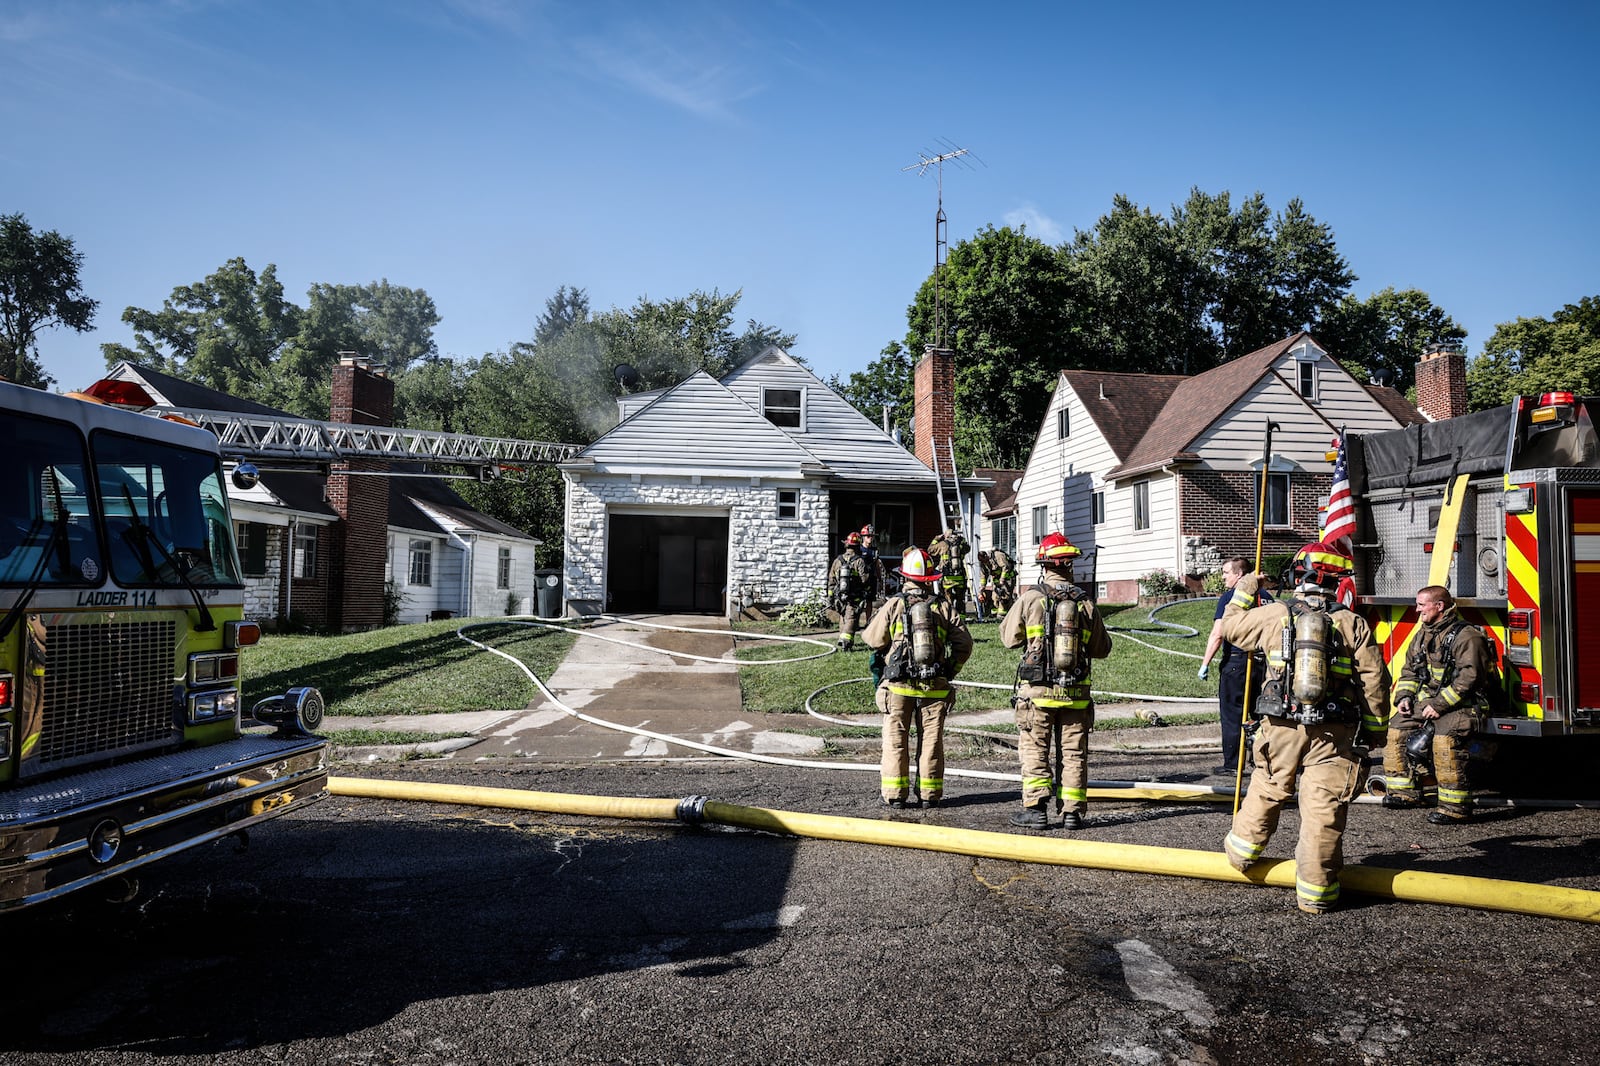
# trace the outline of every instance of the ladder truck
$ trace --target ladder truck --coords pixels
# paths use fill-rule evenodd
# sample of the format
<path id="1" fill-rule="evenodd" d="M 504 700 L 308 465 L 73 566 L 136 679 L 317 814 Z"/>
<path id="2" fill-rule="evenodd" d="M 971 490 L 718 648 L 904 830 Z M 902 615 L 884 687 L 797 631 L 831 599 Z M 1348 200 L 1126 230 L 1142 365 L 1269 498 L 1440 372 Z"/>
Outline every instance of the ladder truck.
<path id="1" fill-rule="evenodd" d="M 1347 455 L 1357 510 L 1355 591 L 1394 672 L 1399 671 L 1416 628 L 1414 593 L 1428 583 L 1450 588 L 1466 619 L 1484 628 L 1499 658 L 1504 689 L 1494 693 L 1484 733 L 1500 738 L 1600 735 L 1600 442 L 1592 416 L 1600 411 L 1600 399 L 1554 391 L 1471 414 L 1378 434 L 1350 435 Z"/>

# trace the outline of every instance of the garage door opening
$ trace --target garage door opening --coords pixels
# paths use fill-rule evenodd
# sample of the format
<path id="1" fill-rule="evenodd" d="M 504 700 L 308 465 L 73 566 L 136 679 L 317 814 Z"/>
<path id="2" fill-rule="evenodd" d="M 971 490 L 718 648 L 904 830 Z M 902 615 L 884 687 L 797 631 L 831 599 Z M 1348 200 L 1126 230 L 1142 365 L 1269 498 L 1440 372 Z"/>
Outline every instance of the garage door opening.
<path id="1" fill-rule="evenodd" d="M 607 556 L 608 610 L 626 613 L 724 613 L 729 521 L 726 517 L 648 515 L 612 515 Z"/>

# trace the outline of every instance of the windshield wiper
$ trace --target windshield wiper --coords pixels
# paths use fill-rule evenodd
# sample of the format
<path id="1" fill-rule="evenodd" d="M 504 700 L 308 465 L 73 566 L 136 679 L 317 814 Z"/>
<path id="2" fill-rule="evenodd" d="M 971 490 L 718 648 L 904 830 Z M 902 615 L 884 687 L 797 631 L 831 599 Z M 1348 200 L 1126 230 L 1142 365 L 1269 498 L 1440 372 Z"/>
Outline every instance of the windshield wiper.
<path id="1" fill-rule="evenodd" d="M 125 534 L 137 532 L 141 543 L 154 546 L 192 597 L 200 615 L 196 630 L 202 632 L 214 631 L 216 626 L 202 595 L 196 585 L 189 579 L 185 570 L 161 542 L 151 529 L 141 520 L 128 487 L 124 484 L 123 492 L 129 507 L 131 523 Z M 156 574 L 147 550 L 143 553 L 146 561 L 146 568 L 153 580 Z"/>
<path id="2" fill-rule="evenodd" d="M 55 510 L 48 547 L 54 548 L 58 556 L 63 579 L 70 565 L 70 543 L 66 534 L 71 516 L 64 504 L 58 481 L 51 467 L 48 475 L 53 491 Z M 48 569 L 50 554 L 48 550 L 41 553 L 34 570 L 17 601 L 0 623 L 0 640 L 4 640 L 23 613 L 32 596 L 41 584 Z M 31 543 L 43 521 L 42 515 L 32 523 L 25 544 Z"/>

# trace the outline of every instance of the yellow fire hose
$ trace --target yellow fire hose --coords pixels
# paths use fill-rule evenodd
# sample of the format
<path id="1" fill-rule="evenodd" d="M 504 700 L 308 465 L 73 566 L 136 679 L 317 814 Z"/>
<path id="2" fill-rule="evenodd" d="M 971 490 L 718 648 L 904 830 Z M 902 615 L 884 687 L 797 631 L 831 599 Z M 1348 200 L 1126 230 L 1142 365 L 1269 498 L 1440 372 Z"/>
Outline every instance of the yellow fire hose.
<path id="1" fill-rule="evenodd" d="M 329 792 L 340 796 L 430 802 L 575 815 L 657 821 L 709 822 L 795 836 L 919 849 L 1003 860 L 1138 872 L 1294 888 L 1295 870 L 1293 860 L 1261 860 L 1246 874 L 1237 873 L 1221 853 L 1087 840 L 1029 836 L 899 822 L 791 812 L 721 803 L 698 797 L 679 800 L 601 797 L 496 788 L 330 777 Z M 1350 891 L 1397 900 L 1433 903 L 1600 923 L 1600 892 L 1495 879 L 1351 865 L 1341 871 L 1340 884 Z M 1130 790 L 1108 790 L 1114 797 L 1133 798 Z"/>

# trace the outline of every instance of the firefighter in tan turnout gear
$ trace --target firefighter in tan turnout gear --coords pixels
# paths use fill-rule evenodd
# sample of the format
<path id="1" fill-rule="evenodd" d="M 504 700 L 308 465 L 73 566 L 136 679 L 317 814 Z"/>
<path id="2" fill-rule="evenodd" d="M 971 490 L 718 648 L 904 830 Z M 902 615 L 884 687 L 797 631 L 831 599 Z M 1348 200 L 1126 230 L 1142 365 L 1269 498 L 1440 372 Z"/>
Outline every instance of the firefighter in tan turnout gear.
<path id="1" fill-rule="evenodd" d="M 846 538 L 844 551 L 835 558 L 829 569 L 830 603 L 840 617 L 840 627 L 837 645 L 840 649 L 851 650 L 857 628 L 872 608 L 872 569 L 862 552 L 862 538 L 857 532 L 850 532 Z"/>
<path id="2" fill-rule="evenodd" d="M 1391 718 L 1384 758 L 1386 788 L 1383 803 L 1387 807 L 1419 807 L 1436 799 L 1438 809 L 1427 817 L 1432 824 L 1457 824 L 1469 820 L 1473 808 L 1468 772 L 1467 746 L 1470 736 L 1488 710 L 1488 691 L 1499 680 L 1494 655 L 1482 630 L 1461 618 L 1450 593 L 1444 586 L 1430 585 L 1418 591 L 1415 602 L 1419 623 L 1409 647 L 1404 666 L 1393 692 L 1396 714 Z M 1422 778 L 1430 747 L 1436 791 Z"/>
<path id="3" fill-rule="evenodd" d="M 883 676 L 876 693 L 876 703 L 884 715 L 881 770 L 881 798 L 892 809 L 921 805 L 938 806 L 944 789 L 944 723 L 953 701 L 950 682 L 972 653 L 973 641 L 959 613 L 935 592 L 938 573 L 926 554 L 915 546 L 905 552 L 898 572 L 903 580 L 902 593 L 887 600 L 862 635 L 867 645 L 886 654 Z M 912 796 L 907 739 L 914 723 L 919 734 L 917 798 Z"/>
<path id="4" fill-rule="evenodd" d="M 1228 861 L 1242 873 L 1258 860 L 1277 825 L 1282 807 L 1295 796 L 1298 773 L 1300 833 L 1296 854 L 1297 901 L 1301 911 L 1321 914 L 1339 902 L 1339 874 L 1343 864 L 1342 840 L 1349 804 L 1362 784 L 1364 750 L 1357 745 L 1359 733 L 1381 736 L 1387 703 L 1387 670 L 1366 621 L 1337 602 L 1338 582 L 1354 568 L 1351 560 L 1323 543 L 1304 546 L 1293 560 L 1294 597 L 1253 607 L 1262 575 L 1247 574 L 1236 583 L 1223 617 L 1225 639 L 1248 652 L 1264 651 L 1267 661 L 1265 681 L 1255 707 L 1262 717 L 1253 747 L 1256 771 L 1223 845 Z"/>
<path id="5" fill-rule="evenodd" d="M 1092 601 L 1072 583 L 1072 560 L 1082 554 L 1062 533 L 1052 531 L 1041 540 L 1036 558 L 1041 567 L 1040 583 L 1023 591 L 1001 622 L 1000 637 L 1007 648 L 1025 647 L 1018 669 L 1013 701 L 1018 728 L 1022 786 L 1022 809 L 1011 816 L 1012 825 L 1041 830 L 1049 827 L 1049 808 L 1053 797 L 1057 811 L 1064 808 L 1062 829 L 1082 829 L 1087 806 L 1088 740 L 1094 716 L 1090 687 L 1091 660 L 1109 656 L 1112 642 Z"/>

